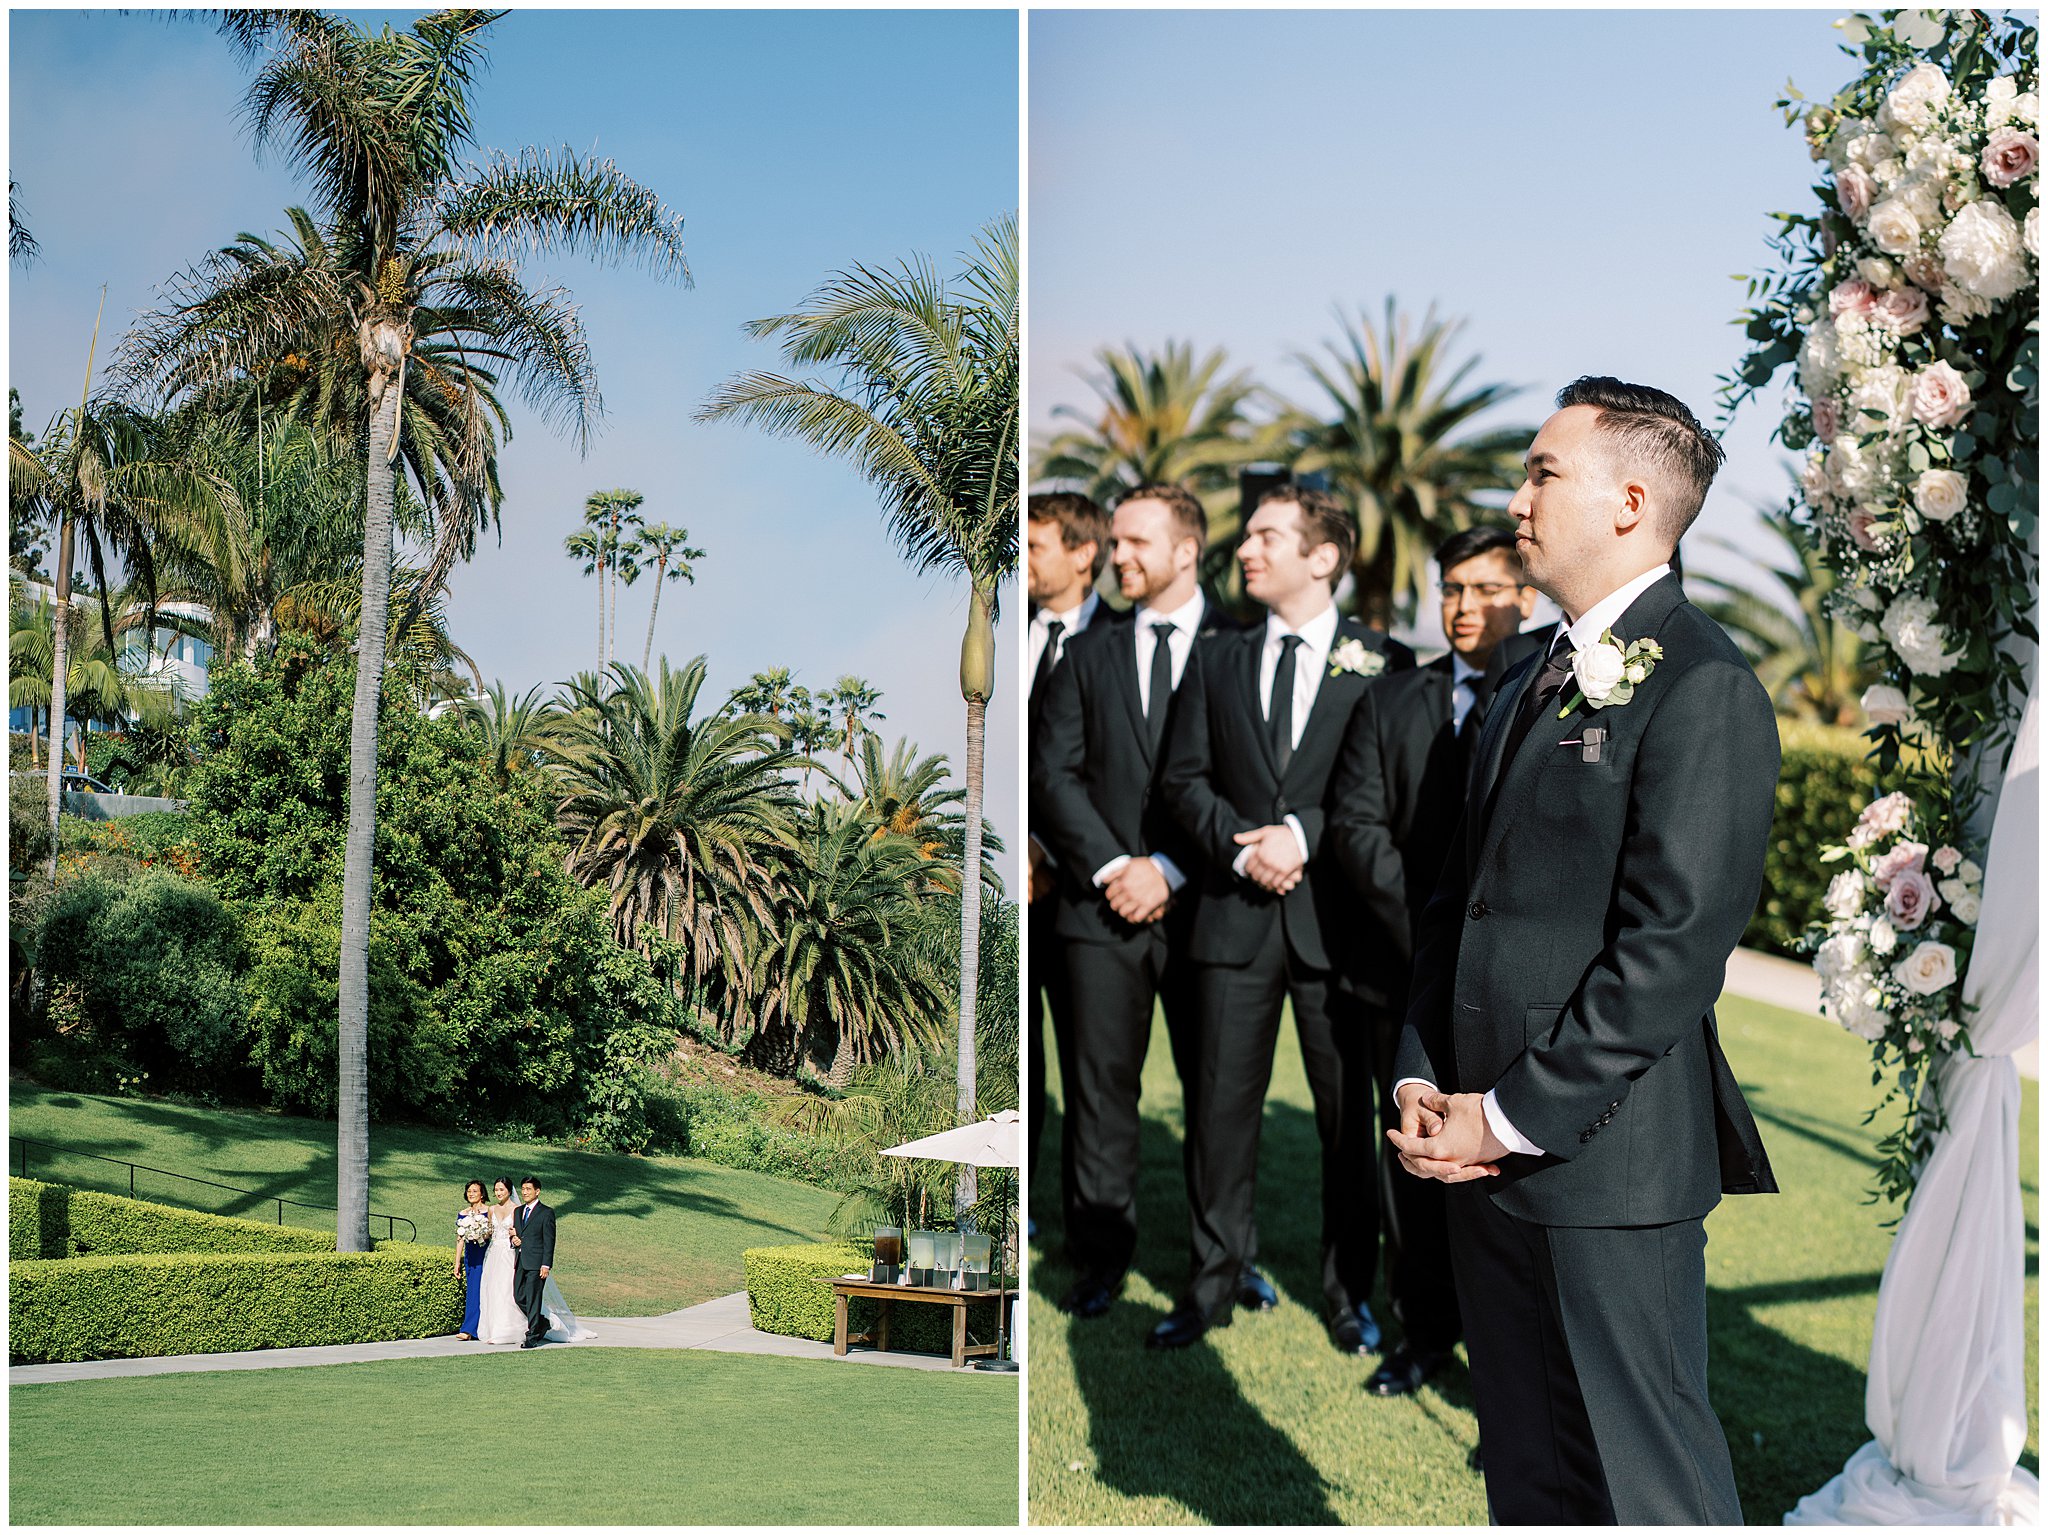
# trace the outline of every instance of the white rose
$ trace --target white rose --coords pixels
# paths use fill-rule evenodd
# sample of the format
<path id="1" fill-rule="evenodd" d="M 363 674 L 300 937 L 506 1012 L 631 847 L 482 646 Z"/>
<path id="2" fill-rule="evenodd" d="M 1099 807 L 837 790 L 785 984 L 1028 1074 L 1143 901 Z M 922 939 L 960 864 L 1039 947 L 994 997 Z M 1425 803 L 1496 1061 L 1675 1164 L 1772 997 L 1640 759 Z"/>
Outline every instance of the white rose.
<path id="1" fill-rule="evenodd" d="M 1874 289 L 1882 291 L 1891 287 L 1897 279 L 1898 269 L 1892 261 L 1880 256 L 1870 256 L 1859 259 L 1856 265 L 1858 275 Z"/>
<path id="2" fill-rule="evenodd" d="M 1893 364 L 1870 368 L 1850 391 L 1848 399 L 1849 417 L 1853 430 L 1869 433 L 1880 429 L 1888 433 L 1895 432 L 1904 424 L 1908 406 L 1908 378 L 1904 369 Z"/>
<path id="3" fill-rule="evenodd" d="M 1893 967 L 1893 976 L 1908 990 L 1920 996 L 1933 995 L 1956 981 L 1955 954 L 1950 946 L 1937 942 L 1922 942 Z"/>
<path id="4" fill-rule="evenodd" d="M 1949 651 L 1950 636 L 1944 627 L 1935 621 L 1936 609 L 1931 599 L 1914 594 L 1903 594 L 1892 602 L 1881 622 L 1880 629 L 1886 640 L 1916 675 L 1939 676 L 1951 670 L 1962 659 L 1963 651 Z"/>
<path id="5" fill-rule="evenodd" d="M 1946 99 L 1949 93 L 1949 82 L 1941 70 L 1932 63 L 1922 62 L 1909 71 L 1888 93 L 1878 115 L 1879 125 L 1887 129 L 1904 128 L 1914 130 L 1924 127 L 1929 121 L 1935 106 Z"/>
<path id="6" fill-rule="evenodd" d="M 1881 163 L 1894 153 L 1894 143 L 1888 135 L 1865 127 L 1847 144 L 1845 155 L 1847 162 L 1868 169 Z"/>
<path id="7" fill-rule="evenodd" d="M 1856 933 L 1839 933 L 1825 940 L 1816 953 L 1814 968 L 1823 981 L 1831 983 L 1851 974 L 1864 956 L 1863 940 Z"/>
<path id="8" fill-rule="evenodd" d="M 2037 206 L 2029 210 L 2022 227 L 2022 242 L 2027 252 L 2039 260 L 2038 223 L 2040 208 Z"/>
<path id="9" fill-rule="evenodd" d="M 1974 886 L 1979 884 L 1983 876 L 1983 871 L 1980 865 L 1970 860 L 1965 859 L 1958 868 L 1957 874 L 1966 884 Z"/>
<path id="10" fill-rule="evenodd" d="M 1834 324 L 1830 321 L 1820 321 L 1809 329 L 1801 345 L 1798 362 L 1798 376 L 1801 389 L 1810 397 L 1822 396 L 1839 376 L 1840 360 Z"/>
<path id="11" fill-rule="evenodd" d="M 1869 213 L 1867 228 L 1872 242 L 1886 254 L 1904 256 L 1917 248 L 1921 233 L 1920 223 L 1904 201 L 1896 197 L 1890 197 L 1876 204 Z"/>
<path id="12" fill-rule="evenodd" d="M 1987 83 L 1984 90 L 1985 104 L 1985 121 L 1987 129 L 1995 128 L 2013 119 L 2017 91 L 2016 82 L 2013 76 L 1998 76 Z"/>
<path id="13" fill-rule="evenodd" d="M 1962 473 L 1949 469 L 1927 469 L 1917 477 L 1913 490 L 1914 505 L 1923 516 L 1934 522 L 1947 522 L 1964 510 L 1967 498 L 1967 479 Z"/>
<path id="14" fill-rule="evenodd" d="M 1949 903 L 1953 915 L 1967 925 L 1976 926 L 1981 916 L 1981 899 L 1979 895 L 1966 889 Z"/>
<path id="15" fill-rule="evenodd" d="M 1945 272 L 1965 291 L 1985 299 L 2002 300 L 2015 294 L 2028 280 L 2020 227 L 2002 205 L 1993 199 L 1970 203 L 1958 213 L 1938 242 Z M 1872 228 L 1876 228 L 1876 210 L 1872 211 Z"/>
<path id="16" fill-rule="evenodd" d="M 1837 920 L 1846 920 L 1861 912 L 1867 884 L 1862 874 L 1854 869 L 1834 875 L 1823 902 L 1830 915 Z"/>
<path id="17" fill-rule="evenodd" d="M 1596 642 L 1575 652 L 1572 663 L 1573 674 L 1588 702 L 1598 708 L 1625 678 L 1626 664 L 1624 653 L 1619 647 L 1602 642 Z"/>
<path id="18" fill-rule="evenodd" d="M 2038 122 L 2038 96 L 2033 91 L 2021 94 L 2015 98 L 2013 109 L 2013 120 L 2028 126 L 2036 126 Z"/>
<path id="19" fill-rule="evenodd" d="M 1904 183 L 1897 191 L 1896 198 L 1912 216 L 1922 232 L 1940 225 L 1943 211 L 1942 189 L 1937 178 L 1925 177 Z"/>
<path id="20" fill-rule="evenodd" d="M 1905 724 L 1913 719 L 1914 712 L 1907 696 L 1899 689 L 1883 684 L 1874 684 L 1866 690 L 1861 699 L 1861 707 L 1873 724 Z"/>
<path id="21" fill-rule="evenodd" d="M 1887 919 L 1880 917 L 1873 922 L 1868 937 L 1869 947 L 1872 953 L 1881 956 L 1893 952 L 1897 944 L 1896 931 Z"/>

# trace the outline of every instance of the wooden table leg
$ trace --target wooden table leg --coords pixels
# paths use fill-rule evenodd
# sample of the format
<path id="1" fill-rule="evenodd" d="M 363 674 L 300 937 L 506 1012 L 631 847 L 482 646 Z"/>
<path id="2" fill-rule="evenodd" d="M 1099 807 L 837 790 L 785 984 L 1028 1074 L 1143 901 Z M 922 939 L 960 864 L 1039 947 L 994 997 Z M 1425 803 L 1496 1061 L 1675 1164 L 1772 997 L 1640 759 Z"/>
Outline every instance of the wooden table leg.
<path id="1" fill-rule="evenodd" d="M 890 1347 L 891 1309 L 891 1298 L 881 1297 L 878 1302 L 880 1310 L 877 1331 L 877 1350 L 887 1352 Z"/>
<path id="2" fill-rule="evenodd" d="M 834 1349 L 835 1355 L 844 1356 L 848 1350 L 849 1306 L 848 1296 L 844 1293 L 835 1292 L 835 1328 Z"/>
<path id="3" fill-rule="evenodd" d="M 965 1353 L 967 1333 L 967 1307 L 963 1304 L 956 1304 L 953 1308 L 954 1317 L 951 1360 L 955 1369 L 965 1366 Z"/>

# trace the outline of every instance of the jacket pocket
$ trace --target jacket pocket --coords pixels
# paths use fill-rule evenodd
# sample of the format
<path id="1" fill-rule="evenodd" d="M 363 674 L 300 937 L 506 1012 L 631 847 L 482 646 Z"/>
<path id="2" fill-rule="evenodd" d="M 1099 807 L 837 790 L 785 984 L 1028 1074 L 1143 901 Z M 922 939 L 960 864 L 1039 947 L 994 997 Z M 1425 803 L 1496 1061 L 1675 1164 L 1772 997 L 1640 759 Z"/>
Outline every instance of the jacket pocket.
<path id="1" fill-rule="evenodd" d="M 1524 1035 L 1525 1047 L 1548 1037 L 1564 1009 L 1561 1005 L 1546 1006 L 1531 1006 L 1525 1012 Z"/>

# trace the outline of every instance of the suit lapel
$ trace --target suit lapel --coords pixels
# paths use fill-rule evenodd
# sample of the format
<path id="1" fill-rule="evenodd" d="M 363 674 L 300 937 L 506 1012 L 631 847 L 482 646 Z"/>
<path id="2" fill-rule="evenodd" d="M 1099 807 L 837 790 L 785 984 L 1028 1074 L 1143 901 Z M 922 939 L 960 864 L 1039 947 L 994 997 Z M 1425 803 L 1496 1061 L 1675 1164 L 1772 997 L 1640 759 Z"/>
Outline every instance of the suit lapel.
<path id="1" fill-rule="evenodd" d="M 1247 632 L 1239 653 L 1239 685 L 1249 727 L 1269 775 L 1277 784 L 1281 776 L 1273 748 L 1259 688 L 1259 675 L 1266 630 L 1264 621 Z"/>
<path id="2" fill-rule="evenodd" d="M 1289 766 L 1321 748 L 1322 739 L 1340 728 L 1358 691 L 1369 680 L 1350 672 L 1330 673 L 1330 656 L 1335 655 L 1336 647 L 1348 639 L 1359 639 L 1372 653 L 1381 654 L 1377 633 L 1348 620 L 1342 620 L 1333 634 L 1329 653 L 1323 661 L 1324 675 L 1321 679 L 1306 722 Z"/>
<path id="3" fill-rule="evenodd" d="M 1111 669 L 1115 676 L 1112 686 L 1117 688 L 1142 758 L 1149 765 L 1153 758 L 1150 731 L 1141 702 L 1137 674 L 1138 637 L 1144 622 L 1142 615 L 1134 613 L 1133 620 L 1128 626 L 1129 634 L 1120 646 L 1109 648 L 1112 656 L 1118 647 L 1125 652 Z"/>

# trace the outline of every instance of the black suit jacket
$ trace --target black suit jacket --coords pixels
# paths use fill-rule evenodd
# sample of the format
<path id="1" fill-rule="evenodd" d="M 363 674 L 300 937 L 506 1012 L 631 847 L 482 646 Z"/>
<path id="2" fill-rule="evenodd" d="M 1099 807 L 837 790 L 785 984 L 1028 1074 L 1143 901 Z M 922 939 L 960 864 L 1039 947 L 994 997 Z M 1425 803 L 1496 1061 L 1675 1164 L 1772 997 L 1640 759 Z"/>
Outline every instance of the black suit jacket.
<path id="1" fill-rule="evenodd" d="M 526 1215 L 524 1205 L 516 1207 L 514 1215 L 514 1228 L 520 1239 L 520 1245 L 516 1250 L 516 1268 L 524 1270 L 533 1270 L 542 1267 L 552 1267 L 555 1247 L 556 1221 L 555 1211 L 544 1203 L 536 1203 L 531 1216 Z"/>
<path id="2" fill-rule="evenodd" d="M 1034 832 L 1057 860 L 1061 899 L 1055 928 L 1061 937 L 1084 942 L 1122 942 L 1143 937 L 1158 925 L 1133 926 L 1117 916 L 1093 881 L 1094 874 L 1117 856 L 1162 854 L 1190 881 L 1165 921 L 1181 927 L 1191 918 L 1202 862 L 1200 849 L 1169 813 L 1158 790 L 1165 750 L 1155 752 L 1140 699 L 1137 665 L 1139 623 L 1128 620 L 1114 624 L 1096 622 L 1070 642 L 1046 686 L 1031 731 L 1031 817 Z M 1195 645 L 1225 629 L 1219 609 L 1206 601 Z M 1168 726 L 1193 666 L 1193 651 L 1168 709 Z"/>
<path id="3" fill-rule="evenodd" d="M 1194 918 L 1193 952 L 1206 963 L 1246 965 L 1280 930 L 1297 962 L 1317 969 L 1335 968 L 1352 937 L 1352 904 L 1344 879 L 1323 877 L 1328 783 L 1351 711 L 1373 680 L 1349 671 L 1326 672 L 1284 775 L 1279 771 L 1262 712 L 1258 675 L 1266 625 L 1198 642 L 1177 695 L 1160 786 L 1173 815 L 1199 848 L 1204 866 L 1202 893 Z M 1300 882 L 1284 897 L 1276 897 L 1232 871 L 1239 833 L 1278 823 L 1292 813 L 1303 827 L 1309 857 Z M 1388 673 L 1414 669 L 1413 651 L 1379 632 L 1341 618 L 1331 649 L 1350 639 L 1385 657 Z"/>
<path id="4" fill-rule="evenodd" d="M 1503 760 L 1506 734 L 1539 666 L 1532 655 L 1507 675 L 1476 747 L 1466 812 L 1422 923 L 1396 1078 L 1422 1077 L 1449 1091 L 1494 1092 L 1509 1121 L 1547 1154 L 1509 1156 L 1487 1192 L 1505 1212 L 1542 1224 L 1577 1226 L 1655 1225 L 1702 1216 L 1723 1193 L 1776 1189 L 1760 1138 L 1718 1043 L 1712 1007 L 1761 885 L 1781 752 L 1768 694 L 1721 628 L 1685 601 L 1675 575 L 1653 584 L 1612 627 L 1620 642 L 1654 636 L 1665 654 L 1627 704 L 1558 712 L 1578 691 L 1569 681 L 1557 705 L 1541 712 L 1511 760 Z M 1607 731 L 1594 761 L 1585 742 L 1588 729 Z"/>
<path id="5" fill-rule="evenodd" d="M 1413 933 L 1439 878 L 1464 806 L 1464 774 L 1452 722 L 1454 667 L 1449 653 L 1423 667 L 1389 675 L 1362 695 L 1348 723 L 1330 786 L 1328 834 L 1332 853 L 1356 896 L 1359 927 L 1352 941 L 1358 956 L 1345 972 L 1356 994 L 1381 1007 L 1404 1007 L 1413 957 Z"/>

